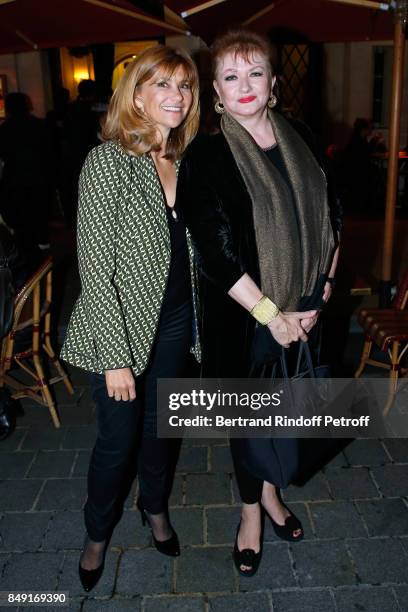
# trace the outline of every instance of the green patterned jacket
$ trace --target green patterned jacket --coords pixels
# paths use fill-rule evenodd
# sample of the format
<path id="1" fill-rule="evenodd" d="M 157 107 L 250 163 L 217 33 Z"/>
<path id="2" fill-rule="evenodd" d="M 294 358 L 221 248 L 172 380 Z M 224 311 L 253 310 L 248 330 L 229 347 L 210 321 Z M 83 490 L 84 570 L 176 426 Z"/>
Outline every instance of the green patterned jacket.
<path id="1" fill-rule="evenodd" d="M 107 142 L 93 149 L 89 154 L 82 169 L 79 184 L 78 230 L 77 236 L 79 269 L 81 281 L 81 292 L 73 310 L 60 356 L 67 362 L 90 371 L 101 373 L 105 370 L 130 366 L 137 376 L 146 368 L 159 319 L 161 305 L 167 281 L 171 254 L 170 238 L 162 189 L 151 155 L 131 156 L 117 143 Z M 194 296 L 196 292 L 192 242 L 187 231 L 191 276 Z M 200 351 L 197 329 L 197 305 L 194 297 L 195 345 L 192 350 L 199 361 Z"/>

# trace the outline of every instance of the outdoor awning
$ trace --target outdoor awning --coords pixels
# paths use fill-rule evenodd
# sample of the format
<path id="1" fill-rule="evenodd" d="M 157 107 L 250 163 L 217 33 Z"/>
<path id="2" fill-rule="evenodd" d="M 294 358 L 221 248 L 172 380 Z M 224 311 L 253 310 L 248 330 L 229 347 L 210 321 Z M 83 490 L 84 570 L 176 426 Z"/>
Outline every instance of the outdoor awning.
<path id="1" fill-rule="evenodd" d="M 266 0 L 208 0 L 163 0 L 166 5 L 184 18 L 192 32 L 201 36 L 209 44 L 217 33 L 234 24 L 242 24 L 258 31 L 266 33 L 275 28 L 289 28 L 303 34 L 312 42 L 339 42 L 377 40 L 388 40 L 393 38 L 393 24 L 392 15 L 389 10 L 375 10 L 372 6 L 380 6 L 380 2 L 366 0 L 362 0 L 363 7 L 356 6 L 343 0 L 344 3 L 331 0 L 277 0 L 273 2 Z M 390 2 L 385 1 L 381 4 L 385 9 Z"/>
<path id="2" fill-rule="evenodd" d="M 65 46 L 78 46 L 99 43 L 150 38 L 156 38 L 160 36 L 183 33 L 185 29 L 168 24 L 141 11 L 125 0 L 0 0 L 0 53 L 4 53 Z"/>

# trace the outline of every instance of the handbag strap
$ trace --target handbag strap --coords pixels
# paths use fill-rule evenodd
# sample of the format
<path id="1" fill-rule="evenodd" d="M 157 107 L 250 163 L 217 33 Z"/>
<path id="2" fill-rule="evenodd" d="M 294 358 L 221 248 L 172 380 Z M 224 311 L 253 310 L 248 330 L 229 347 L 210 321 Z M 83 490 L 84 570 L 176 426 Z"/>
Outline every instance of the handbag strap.
<path id="1" fill-rule="evenodd" d="M 307 372 L 310 378 L 315 378 L 316 376 L 314 368 L 312 355 L 308 341 L 304 342 L 301 341 L 299 347 L 295 372 L 294 376 L 298 376 L 301 368 L 303 355 L 305 356 L 306 364 L 307 368 Z M 281 357 L 281 361 L 282 373 L 285 378 L 289 378 L 289 374 L 286 349 L 282 346 Z"/>

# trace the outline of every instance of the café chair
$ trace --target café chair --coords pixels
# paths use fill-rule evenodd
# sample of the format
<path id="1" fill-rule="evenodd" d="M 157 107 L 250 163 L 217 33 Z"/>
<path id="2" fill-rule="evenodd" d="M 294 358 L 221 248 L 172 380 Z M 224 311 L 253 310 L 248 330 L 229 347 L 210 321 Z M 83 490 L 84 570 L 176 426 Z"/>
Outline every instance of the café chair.
<path id="1" fill-rule="evenodd" d="M 18 293 L 15 299 L 13 321 L 11 329 L 2 341 L 0 357 L 0 388 L 7 385 L 12 391 L 12 398 L 17 400 L 26 397 L 48 407 L 55 428 L 60 428 L 60 419 L 50 390 L 50 386 L 62 381 L 70 394 L 74 393 L 72 385 L 53 349 L 50 338 L 51 323 L 52 277 L 53 260 L 50 255 L 40 266 Z M 49 364 L 53 366 L 57 375 L 51 378 L 46 375 L 43 365 L 43 357 L 48 359 Z M 22 370 L 25 374 L 25 378 L 33 379 L 33 384 L 17 379 L 18 375 Z"/>
<path id="2" fill-rule="evenodd" d="M 395 397 L 399 375 L 403 376 L 408 372 L 408 368 L 402 367 L 402 360 L 408 348 L 408 311 L 406 307 L 408 303 L 408 269 L 407 269 L 399 286 L 391 308 L 387 309 L 363 309 L 359 312 L 358 321 L 365 333 L 365 340 L 359 366 L 355 373 L 356 378 L 360 377 L 367 365 L 389 369 L 389 386 L 388 397 L 383 412 L 384 416 L 388 414 Z M 388 362 L 386 362 L 371 358 L 371 352 L 374 345 L 388 357 Z"/>

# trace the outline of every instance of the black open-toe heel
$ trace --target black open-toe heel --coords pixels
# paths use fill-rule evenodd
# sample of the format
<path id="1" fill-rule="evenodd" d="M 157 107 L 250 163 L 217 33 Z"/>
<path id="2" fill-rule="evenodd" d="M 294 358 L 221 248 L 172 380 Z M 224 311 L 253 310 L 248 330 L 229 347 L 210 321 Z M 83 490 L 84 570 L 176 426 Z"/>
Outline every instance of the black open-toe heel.
<path id="1" fill-rule="evenodd" d="M 173 532 L 172 536 L 166 540 L 162 541 L 156 539 L 153 533 L 152 527 L 150 522 L 149 517 L 142 505 L 140 498 L 138 498 L 137 503 L 137 507 L 141 514 L 142 525 L 145 526 L 146 522 L 150 528 L 152 535 L 153 541 L 156 548 L 159 552 L 168 556 L 176 557 L 180 555 L 180 547 L 178 537 L 176 533 L 172 527 L 171 528 Z"/>
<path id="2" fill-rule="evenodd" d="M 264 509 L 266 513 L 270 519 L 275 533 L 280 539 L 293 542 L 302 540 L 304 536 L 303 526 L 299 519 L 292 513 L 285 519 L 285 525 L 279 525 Z M 301 533 L 297 536 L 293 535 L 295 531 L 301 529 Z M 289 508 L 285 507 L 289 510 Z"/>
<path id="3" fill-rule="evenodd" d="M 238 545 L 238 536 L 241 524 L 241 521 L 237 527 L 235 540 L 233 554 L 233 559 L 237 570 L 241 576 L 251 577 L 257 572 L 262 556 L 262 548 L 263 534 L 261 531 L 260 548 L 258 554 L 252 549 L 247 549 L 239 550 Z M 241 569 L 241 565 L 244 565 L 252 569 L 245 570 Z"/>

